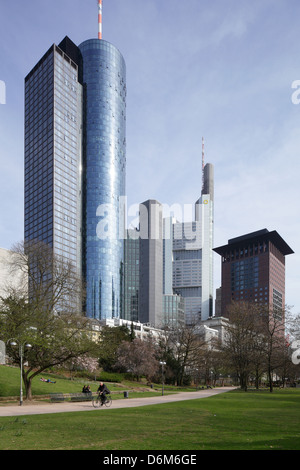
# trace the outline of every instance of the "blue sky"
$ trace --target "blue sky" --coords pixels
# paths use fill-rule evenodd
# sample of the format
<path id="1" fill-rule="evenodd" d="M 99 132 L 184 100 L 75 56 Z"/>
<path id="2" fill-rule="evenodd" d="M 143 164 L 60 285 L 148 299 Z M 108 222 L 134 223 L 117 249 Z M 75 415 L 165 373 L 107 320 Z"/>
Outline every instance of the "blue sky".
<path id="1" fill-rule="evenodd" d="M 201 138 L 205 138 L 205 160 L 215 166 L 215 246 L 226 244 L 228 239 L 264 228 L 277 231 L 296 253 L 286 257 L 286 303 L 293 306 L 293 313 L 300 313 L 300 299 L 298 293 L 300 282 L 300 209 L 300 104 L 292 103 L 292 83 L 300 79 L 299 30 L 300 0 L 135 0 L 103 0 L 103 38 L 118 47 L 124 56 L 127 67 L 127 185 L 128 206 L 154 197 L 164 204 L 194 204 L 201 192 Z M 0 80 L 6 84 L 6 104 L 0 104 L 0 247 L 10 248 L 12 244 L 23 239 L 24 77 L 53 43 L 57 44 L 67 35 L 77 44 L 97 35 L 97 0 L 0 0 Z M 220 259 L 216 254 L 215 265 L 215 288 L 219 287 L 221 270 Z"/>

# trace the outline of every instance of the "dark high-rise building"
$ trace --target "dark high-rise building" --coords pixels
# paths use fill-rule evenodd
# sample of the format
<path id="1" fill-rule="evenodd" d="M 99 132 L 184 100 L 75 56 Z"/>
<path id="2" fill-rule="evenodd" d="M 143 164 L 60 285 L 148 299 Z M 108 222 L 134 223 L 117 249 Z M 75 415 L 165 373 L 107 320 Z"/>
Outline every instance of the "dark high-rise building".
<path id="1" fill-rule="evenodd" d="M 63 256 L 76 266 L 77 272 L 81 275 L 82 217 L 82 176 L 83 98 L 83 85 L 80 79 L 79 64 L 63 51 L 63 46 L 52 45 L 43 57 L 25 78 L 25 232 L 25 240 L 40 240 L 52 246 L 55 254 Z M 64 40 L 65 46 L 68 42 L 71 48 L 71 41 Z"/>
<path id="2" fill-rule="evenodd" d="M 125 194 L 126 148 L 126 69 L 124 59 L 116 47 L 101 39 L 90 39 L 77 47 L 67 36 L 58 46 L 54 44 L 25 78 L 25 240 L 40 240 L 52 246 L 54 253 L 72 262 L 78 273 L 86 282 L 86 303 L 85 308 L 87 316 L 100 319 L 119 317 L 123 309 L 124 245 L 124 230 L 122 206 L 122 198 Z"/>
<path id="3" fill-rule="evenodd" d="M 227 245 L 221 246 L 213 249 L 222 257 L 221 313 L 225 317 L 228 309 L 232 301 L 255 302 L 267 306 L 274 311 L 283 311 L 285 304 L 285 256 L 293 253 L 293 251 L 276 231 L 269 232 L 266 228 L 259 231 L 251 233 L 235 238 L 229 240 Z"/>

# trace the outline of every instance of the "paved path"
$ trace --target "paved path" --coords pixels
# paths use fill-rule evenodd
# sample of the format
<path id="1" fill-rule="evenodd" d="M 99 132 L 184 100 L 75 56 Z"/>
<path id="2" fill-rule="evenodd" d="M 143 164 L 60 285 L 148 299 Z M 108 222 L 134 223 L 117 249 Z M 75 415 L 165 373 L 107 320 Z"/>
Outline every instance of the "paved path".
<path id="1" fill-rule="evenodd" d="M 234 389 L 234 387 L 222 387 L 218 388 L 201 390 L 194 392 L 183 392 L 170 395 L 148 397 L 142 398 L 133 398 L 114 400 L 112 404 L 111 408 L 101 407 L 99 410 L 103 411 L 109 409 L 127 408 L 165 403 L 203 398 L 205 398 L 229 391 Z M 24 401 L 22 406 L 18 405 L 4 405 L 0 406 L 0 417 L 9 416 L 17 416 L 39 414 L 59 413 L 63 412 L 86 411 L 90 411 L 95 410 L 90 402 L 82 402 L 74 403 L 70 402 L 56 403 L 42 403 L 28 404 Z"/>

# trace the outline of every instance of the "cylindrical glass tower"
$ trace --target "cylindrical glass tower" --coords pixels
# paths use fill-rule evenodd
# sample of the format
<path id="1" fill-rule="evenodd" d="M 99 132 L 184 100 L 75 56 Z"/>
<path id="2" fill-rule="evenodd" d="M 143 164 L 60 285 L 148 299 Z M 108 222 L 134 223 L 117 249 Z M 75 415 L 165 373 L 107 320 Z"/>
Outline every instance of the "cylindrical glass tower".
<path id="1" fill-rule="evenodd" d="M 124 59 L 118 50 L 111 44 L 104 40 L 92 39 L 82 43 L 79 47 L 82 55 L 82 63 L 85 107 L 84 112 L 84 151 L 83 220 L 83 231 L 84 245 L 83 249 L 84 269 L 86 284 L 86 312 L 87 316 L 100 319 L 120 317 L 123 311 L 123 267 L 124 247 L 122 199 L 125 194 L 126 151 L 126 68 Z"/>

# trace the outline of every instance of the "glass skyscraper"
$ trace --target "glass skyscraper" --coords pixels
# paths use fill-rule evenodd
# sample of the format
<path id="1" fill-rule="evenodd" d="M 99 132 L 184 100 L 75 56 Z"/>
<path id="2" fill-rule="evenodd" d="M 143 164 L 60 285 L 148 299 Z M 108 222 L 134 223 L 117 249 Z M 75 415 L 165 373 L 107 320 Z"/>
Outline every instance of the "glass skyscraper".
<path id="1" fill-rule="evenodd" d="M 125 305 L 124 312 L 124 319 L 136 322 L 139 320 L 139 300 L 140 278 L 139 266 L 140 260 L 140 246 L 139 231 L 133 228 L 127 230 L 127 238 L 125 242 L 125 267 L 124 271 L 125 275 L 124 290 Z"/>
<path id="2" fill-rule="evenodd" d="M 126 72 L 124 59 L 118 50 L 106 41 L 95 39 L 85 41 L 78 47 L 67 37 L 57 46 L 53 44 L 25 79 L 25 240 L 40 240 L 52 246 L 55 254 L 60 255 L 72 263 L 86 284 L 86 300 L 85 309 L 87 316 L 100 319 L 120 316 L 123 309 L 123 259 L 124 247 L 122 199 L 125 193 L 126 147 Z"/>
<path id="3" fill-rule="evenodd" d="M 53 247 L 55 254 L 63 256 L 76 267 L 78 274 L 81 274 L 81 174 L 80 170 L 82 157 L 82 86 L 78 80 L 78 66 L 58 47 L 53 45 L 25 79 L 25 240 L 40 240 Z"/>
<path id="4" fill-rule="evenodd" d="M 85 167 L 84 220 L 85 225 L 84 238 L 84 270 L 87 287 L 87 297 L 86 308 L 89 315 L 95 318 L 108 318 L 119 317 L 123 309 L 124 243 L 124 228 L 122 212 L 122 196 L 125 196 L 126 136 L 126 69 L 124 59 L 118 50 L 111 44 L 103 40 L 93 39 L 84 42 L 79 47 L 82 55 L 83 73 L 83 82 L 86 88 L 85 101 L 85 138 L 84 155 Z"/>
<path id="5" fill-rule="evenodd" d="M 201 194 L 195 205 L 195 221 L 178 223 L 174 223 L 173 240 L 173 253 L 174 257 L 173 266 L 173 287 L 174 291 L 184 298 L 185 308 L 186 323 L 190 324 L 194 324 L 201 320 L 204 321 L 213 316 L 213 257 L 214 219 L 214 168 L 212 164 L 206 164 L 203 173 L 204 182 Z"/>

